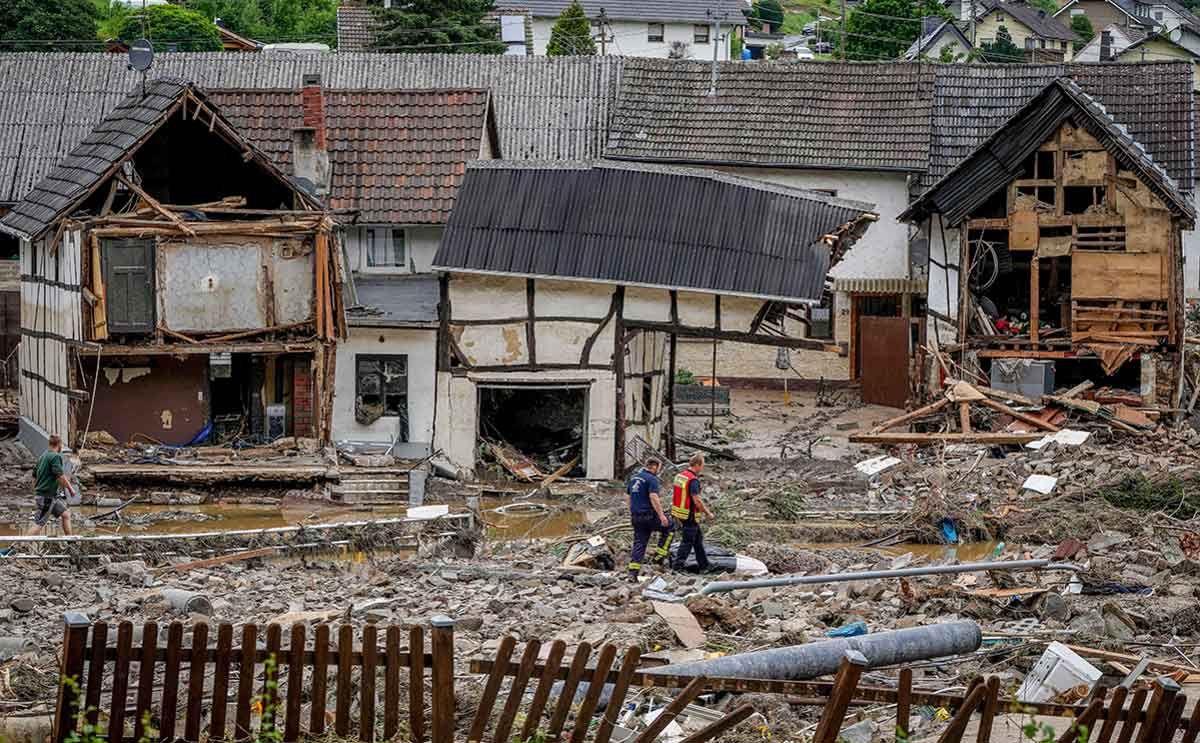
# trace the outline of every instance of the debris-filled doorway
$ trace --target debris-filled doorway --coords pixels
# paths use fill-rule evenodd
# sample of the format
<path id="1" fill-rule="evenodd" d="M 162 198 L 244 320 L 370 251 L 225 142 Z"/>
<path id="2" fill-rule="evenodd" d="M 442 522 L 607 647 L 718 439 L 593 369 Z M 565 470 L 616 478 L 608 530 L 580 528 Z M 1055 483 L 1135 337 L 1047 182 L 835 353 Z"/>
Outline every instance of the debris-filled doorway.
<path id="1" fill-rule="evenodd" d="M 547 386 L 543 385 L 480 385 L 479 390 L 478 433 L 482 450 L 488 458 L 494 459 L 511 471 L 513 460 L 529 460 L 542 475 L 554 474 L 567 465 L 572 464 L 561 476 L 586 477 L 586 451 L 588 408 L 588 387 L 584 385 Z"/>

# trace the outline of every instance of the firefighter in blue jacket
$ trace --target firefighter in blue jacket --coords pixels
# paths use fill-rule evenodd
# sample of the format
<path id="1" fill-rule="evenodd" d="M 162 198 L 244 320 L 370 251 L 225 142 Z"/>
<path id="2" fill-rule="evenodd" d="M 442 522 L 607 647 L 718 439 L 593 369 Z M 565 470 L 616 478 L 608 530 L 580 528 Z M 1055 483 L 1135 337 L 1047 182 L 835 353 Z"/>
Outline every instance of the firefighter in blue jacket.
<path id="1" fill-rule="evenodd" d="M 627 490 L 634 537 L 632 552 L 628 568 L 630 576 L 636 579 L 640 573 L 650 539 L 655 532 L 659 532 L 659 544 L 653 562 L 661 562 L 667 558 L 672 537 L 672 522 L 663 509 L 660 497 L 661 486 L 658 476 L 662 463 L 656 458 L 649 458 L 642 469 L 628 481 Z"/>

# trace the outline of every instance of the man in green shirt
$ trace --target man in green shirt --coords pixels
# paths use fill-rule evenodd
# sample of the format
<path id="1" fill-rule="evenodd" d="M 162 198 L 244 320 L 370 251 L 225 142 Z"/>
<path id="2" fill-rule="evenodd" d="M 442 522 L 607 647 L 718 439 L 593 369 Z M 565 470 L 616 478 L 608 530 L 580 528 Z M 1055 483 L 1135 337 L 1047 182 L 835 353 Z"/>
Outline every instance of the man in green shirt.
<path id="1" fill-rule="evenodd" d="M 65 473 L 61 451 L 62 446 L 61 437 L 52 434 L 48 441 L 48 448 L 37 461 L 33 471 L 37 511 L 34 518 L 35 526 L 31 533 L 37 535 L 44 531 L 47 521 L 52 517 L 61 518 L 64 535 L 71 535 L 70 516 L 65 499 L 59 497 L 59 493 L 64 490 L 72 496 L 76 493 Z"/>

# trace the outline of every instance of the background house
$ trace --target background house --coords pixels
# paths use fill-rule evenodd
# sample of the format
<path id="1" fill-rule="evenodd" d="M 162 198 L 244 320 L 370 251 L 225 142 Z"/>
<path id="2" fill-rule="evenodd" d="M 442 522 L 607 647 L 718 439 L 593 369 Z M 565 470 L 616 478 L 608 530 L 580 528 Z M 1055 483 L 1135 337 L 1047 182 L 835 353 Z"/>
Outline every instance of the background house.
<path id="1" fill-rule="evenodd" d="M 943 54 L 949 55 L 952 61 L 964 61 L 973 49 L 970 40 L 954 21 L 937 17 L 927 17 L 923 19 L 921 37 L 913 43 L 902 57 L 908 61 L 920 59 L 939 61 Z"/>
<path id="2" fill-rule="evenodd" d="M 1054 60 L 1071 61 L 1073 54 L 1073 42 L 1077 37 L 1067 24 L 1058 18 L 1021 0 L 1008 1 L 1000 0 L 984 5 L 975 23 L 975 45 L 979 46 L 996 41 L 1001 26 L 1005 28 L 1016 45 L 1025 50 L 1028 58 L 1038 61 L 1049 61 Z"/>

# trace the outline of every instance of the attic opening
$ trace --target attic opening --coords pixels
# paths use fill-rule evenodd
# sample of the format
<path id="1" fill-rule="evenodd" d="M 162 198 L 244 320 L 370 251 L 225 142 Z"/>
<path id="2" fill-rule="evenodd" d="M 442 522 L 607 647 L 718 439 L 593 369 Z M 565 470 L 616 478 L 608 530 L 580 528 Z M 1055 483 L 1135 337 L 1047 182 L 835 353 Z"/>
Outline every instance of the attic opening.
<path id="1" fill-rule="evenodd" d="M 146 140 L 121 169 L 122 173 L 163 205 L 190 205 L 216 202 L 229 197 L 243 197 L 246 209 L 295 209 L 294 192 L 273 173 L 249 157 L 250 152 L 221 132 L 221 122 L 212 123 L 212 110 L 203 109 L 197 114 L 194 101 L 174 113 Z M 119 213 L 136 204 L 139 197 L 119 183 L 110 196 L 110 185 L 104 184 L 82 204 L 80 211 L 96 215 L 106 210 Z M 210 213 L 204 214 L 183 210 L 180 215 L 187 221 L 220 218 Z"/>
<path id="2" fill-rule="evenodd" d="M 500 462 L 502 468 L 512 471 L 511 459 L 527 458 L 544 474 L 555 472 L 574 459 L 576 463 L 564 475 L 571 477 L 586 477 L 586 450 L 589 388 L 585 385 L 480 385 L 478 389 L 478 435 L 485 458 Z"/>

